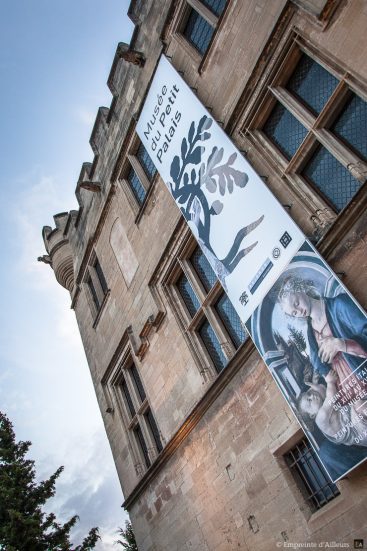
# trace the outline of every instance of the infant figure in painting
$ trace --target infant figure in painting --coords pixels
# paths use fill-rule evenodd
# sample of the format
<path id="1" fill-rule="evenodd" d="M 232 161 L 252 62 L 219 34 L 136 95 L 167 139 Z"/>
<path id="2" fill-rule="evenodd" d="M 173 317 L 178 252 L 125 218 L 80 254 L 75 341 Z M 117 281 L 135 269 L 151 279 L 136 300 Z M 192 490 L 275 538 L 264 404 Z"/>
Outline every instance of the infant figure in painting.
<path id="1" fill-rule="evenodd" d="M 289 276 L 283 282 L 278 295 L 278 301 L 285 314 L 305 321 L 307 328 L 307 337 L 312 367 L 318 374 L 325 377 L 332 368 L 337 373 L 337 390 L 340 391 L 342 405 L 352 399 L 359 399 L 361 386 L 367 396 L 367 371 L 365 361 L 367 357 L 367 320 L 365 315 L 347 294 L 343 293 L 331 298 L 321 296 L 311 280 L 307 280 L 296 276 Z M 354 385 L 349 384 L 352 374 L 358 384 Z"/>
<path id="2" fill-rule="evenodd" d="M 328 374 L 324 376 L 326 383 L 326 387 L 321 384 L 307 383 L 311 387 L 308 391 L 301 394 L 298 399 L 298 409 L 302 416 L 306 421 L 313 420 L 326 437 L 331 441 L 337 444 L 367 446 L 367 400 L 357 399 L 343 406 L 337 405 L 334 401 L 334 397 L 338 391 L 337 383 L 339 379 L 334 370 L 330 370 Z"/>

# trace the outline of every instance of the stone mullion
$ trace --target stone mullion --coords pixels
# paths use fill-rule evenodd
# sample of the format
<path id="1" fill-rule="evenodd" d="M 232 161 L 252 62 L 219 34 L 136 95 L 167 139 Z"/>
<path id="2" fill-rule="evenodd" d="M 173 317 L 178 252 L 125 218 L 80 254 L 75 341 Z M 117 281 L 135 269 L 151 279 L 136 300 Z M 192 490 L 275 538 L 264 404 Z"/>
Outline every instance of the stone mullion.
<path id="1" fill-rule="evenodd" d="M 213 27 L 215 28 L 217 26 L 219 18 L 208 8 L 201 2 L 198 0 L 187 0 L 187 3 Z"/>

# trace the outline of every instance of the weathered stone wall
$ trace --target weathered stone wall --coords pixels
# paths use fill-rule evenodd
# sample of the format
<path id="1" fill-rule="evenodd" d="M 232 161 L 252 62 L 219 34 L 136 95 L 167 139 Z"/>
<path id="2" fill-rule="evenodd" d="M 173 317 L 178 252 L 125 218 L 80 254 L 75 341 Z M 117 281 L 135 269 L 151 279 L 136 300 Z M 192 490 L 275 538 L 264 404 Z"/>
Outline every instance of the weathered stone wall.
<path id="1" fill-rule="evenodd" d="M 282 46 L 283 36 L 293 30 L 364 84 L 367 80 L 367 58 L 363 47 L 367 25 L 367 7 L 363 0 L 287 2 L 283 0 L 231 0 L 201 74 L 199 58 L 190 55 L 172 29 L 175 23 L 174 9 L 165 23 L 172 1 L 132 2 L 132 15 L 140 24 L 133 47 L 147 58 L 143 69 L 118 59 L 109 78 L 110 87 L 117 92 L 112 111 L 100 110 L 91 140 L 95 156 L 91 179 L 102 184 L 100 193 L 78 188 L 79 212 L 70 214 L 70 221 L 62 230 L 73 255 L 74 278 L 73 303 L 96 392 L 125 496 L 129 497 L 142 479 L 135 468 L 126 429 L 117 408 L 111 412 L 111 405 L 101 381 L 128 329 L 139 346 L 139 335 L 150 316 L 154 318 L 162 307 L 152 294 L 149 284 L 179 223 L 179 213 L 163 183 L 156 181 L 139 220 L 117 175 L 133 114 L 138 113 L 163 46 L 160 37 L 164 36 L 166 52 L 187 83 L 196 88 L 198 97 L 223 124 L 239 148 L 245 150 L 250 161 L 282 203 L 292 204 L 291 215 L 308 235 L 313 235 L 312 211 L 290 187 L 274 162 L 260 153 L 242 130 L 247 108 L 256 92 L 257 81 L 265 78 L 273 57 Z M 276 541 L 347 541 L 364 536 L 367 525 L 366 470 L 363 466 L 339 484 L 341 495 L 313 516 L 281 456 L 299 436 L 297 425 L 259 356 L 249 342 L 242 349 L 244 361 L 211 404 L 202 409 L 201 420 L 160 466 L 137 498 L 128 503 L 140 551 L 274 549 Z M 146 354 L 140 358 L 132 351 L 165 445 L 179 431 L 184 431 L 194 409 L 210 390 L 214 380 L 203 378 L 169 304 L 165 302 L 163 322 L 149 334 Z M 317 245 L 335 270 L 346 274 L 344 282 L 362 305 L 366 307 L 366 213 L 362 208 L 358 215 L 346 223 L 338 219 Z M 94 319 L 83 285 L 83 270 L 92 249 L 96 253 L 104 272 L 110 292 L 98 322 Z M 129 250 L 126 267 L 110 243 L 115 239 Z M 321 13 L 325 6 L 330 8 L 322 20 L 311 13 Z M 118 226 L 117 238 L 110 235 Z M 367 87 L 358 91 L 366 96 Z"/>
<path id="2" fill-rule="evenodd" d="M 172 551 L 188 549 L 215 551 L 231 551 L 236 549 L 261 550 L 275 550 L 277 542 L 346 542 L 353 548 L 353 539 L 362 537 L 366 529 L 366 471 L 364 467 L 339 484 L 341 496 L 313 515 L 300 492 L 283 459 L 275 452 L 298 431 L 298 426 L 262 361 L 254 351 L 246 365 L 234 378 L 169 462 L 129 511 L 137 534 L 139 550 Z"/>

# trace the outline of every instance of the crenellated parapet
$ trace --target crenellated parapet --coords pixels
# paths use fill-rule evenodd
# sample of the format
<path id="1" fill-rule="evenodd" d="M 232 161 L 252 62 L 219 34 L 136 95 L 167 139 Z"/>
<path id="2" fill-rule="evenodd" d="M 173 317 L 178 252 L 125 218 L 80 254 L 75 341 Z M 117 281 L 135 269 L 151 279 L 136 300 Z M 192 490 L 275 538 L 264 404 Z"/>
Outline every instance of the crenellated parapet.
<path id="1" fill-rule="evenodd" d="M 70 226 L 73 220 L 77 215 L 77 211 L 72 211 L 69 213 L 63 212 L 54 216 L 55 228 L 53 229 L 49 226 L 43 226 L 42 234 L 46 250 L 48 254 L 38 258 L 38 260 L 50 265 L 54 271 L 57 282 L 72 293 L 74 286 L 74 266 L 72 249 L 69 242 L 68 235 Z"/>
<path id="2" fill-rule="evenodd" d="M 78 207 L 77 211 L 59 213 L 54 216 L 55 227 L 44 226 L 42 233 L 47 253 L 37 259 L 49 265 L 54 271 L 57 281 L 73 295 L 77 292 L 76 282 L 85 263 L 85 258 L 90 252 L 90 246 L 95 239 L 116 191 L 116 183 L 122 160 L 126 155 L 126 151 L 136 124 L 136 118 L 141 108 L 147 86 L 154 70 L 156 61 L 161 52 L 162 44 L 157 42 L 155 51 L 147 50 L 144 22 L 149 13 L 148 5 L 140 0 L 131 0 L 128 15 L 135 25 L 134 31 L 129 44 L 122 42 L 118 42 L 107 82 L 108 87 L 112 95 L 110 107 L 99 107 L 89 141 L 93 154 L 93 160 L 82 164 L 75 191 Z"/>

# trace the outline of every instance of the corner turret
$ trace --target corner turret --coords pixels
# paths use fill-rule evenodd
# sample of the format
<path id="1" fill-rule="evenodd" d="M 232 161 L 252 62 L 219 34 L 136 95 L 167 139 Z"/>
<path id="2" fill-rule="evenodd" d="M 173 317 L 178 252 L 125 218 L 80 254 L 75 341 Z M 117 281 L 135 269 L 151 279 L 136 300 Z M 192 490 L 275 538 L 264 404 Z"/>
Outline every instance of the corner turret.
<path id="1" fill-rule="evenodd" d="M 53 230 L 50 226 L 43 226 L 42 234 L 47 254 L 37 259 L 40 261 L 49 264 L 54 271 L 58 283 L 68 290 L 72 294 L 74 287 L 74 277 L 73 254 L 68 238 L 68 233 L 71 220 L 77 216 L 76 210 L 69 213 L 64 212 L 54 215 L 55 227 Z"/>

